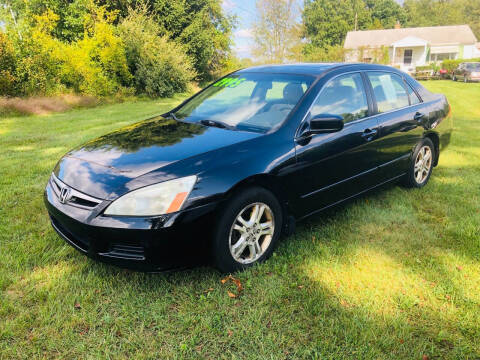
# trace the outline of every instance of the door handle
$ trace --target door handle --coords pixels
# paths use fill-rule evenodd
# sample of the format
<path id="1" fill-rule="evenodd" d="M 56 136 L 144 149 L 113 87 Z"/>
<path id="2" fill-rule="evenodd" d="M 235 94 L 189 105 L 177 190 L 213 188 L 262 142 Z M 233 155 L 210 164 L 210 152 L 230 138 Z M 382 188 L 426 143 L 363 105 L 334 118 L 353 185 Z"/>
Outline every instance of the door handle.
<path id="1" fill-rule="evenodd" d="M 417 112 L 414 116 L 414 120 L 418 122 L 422 122 L 422 119 L 423 121 L 425 115 L 423 113 Z"/>
<path id="2" fill-rule="evenodd" d="M 376 129 L 372 129 L 366 128 L 368 129 L 365 129 L 361 136 L 367 141 L 370 141 L 374 139 L 378 133 L 378 130 Z"/>

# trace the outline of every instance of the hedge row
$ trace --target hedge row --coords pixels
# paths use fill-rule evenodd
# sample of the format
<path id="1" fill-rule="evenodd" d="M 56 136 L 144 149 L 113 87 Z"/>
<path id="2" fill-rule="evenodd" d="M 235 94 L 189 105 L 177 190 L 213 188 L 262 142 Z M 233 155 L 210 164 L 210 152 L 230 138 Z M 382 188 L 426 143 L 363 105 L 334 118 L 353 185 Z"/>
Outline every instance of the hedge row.
<path id="1" fill-rule="evenodd" d="M 85 19 L 83 37 L 74 42 L 64 42 L 55 37 L 53 32 L 59 17 L 50 10 L 34 17 L 33 26 L 23 29 L 21 36 L 15 31 L 0 32 L 0 96 L 51 95 L 68 92 L 98 96 L 108 96 L 120 93 L 125 94 L 144 93 L 154 97 L 170 96 L 177 92 L 185 91 L 189 83 L 195 76 L 192 65 L 192 61 L 181 46 L 161 35 L 157 25 L 143 11 L 133 11 L 124 19 L 117 24 L 115 13 L 107 11 L 105 7 L 96 7 L 90 18 Z"/>
<path id="2" fill-rule="evenodd" d="M 477 59 L 460 59 L 444 60 L 442 63 L 442 69 L 448 70 L 447 71 L 448 73 L 452 73 L 459 65 L 460 63 L 465 62 L 480 62 L 480 58 L 475 58 Z"/>

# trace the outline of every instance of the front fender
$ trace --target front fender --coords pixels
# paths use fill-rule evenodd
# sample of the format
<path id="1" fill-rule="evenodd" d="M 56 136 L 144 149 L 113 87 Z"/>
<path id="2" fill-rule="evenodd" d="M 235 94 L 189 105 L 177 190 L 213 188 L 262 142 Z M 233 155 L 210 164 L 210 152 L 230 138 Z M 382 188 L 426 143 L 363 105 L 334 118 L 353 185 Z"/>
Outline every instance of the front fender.
<path id="1" fill-rule="evenodd" d="M 266 136 L 261 139 L 255 139 L 245 144 L 236 145 L 229 148 L 220 150 L 215 156 L 213 161 L 209 161 L 212 165 L 198 174 L 198 180 L 184 208 L 194 207 L 211 202 L 221 202 L 227 199 L 233 191 L 241 187 L 255 184 L 266 187 L 278 196 L 283 192 L 282 200 L 288 201 L 288 191 L 285 182 L 286 176 L 295 163 L 295 150 L 292 141 L 284 141 L 273 136 Z"/>

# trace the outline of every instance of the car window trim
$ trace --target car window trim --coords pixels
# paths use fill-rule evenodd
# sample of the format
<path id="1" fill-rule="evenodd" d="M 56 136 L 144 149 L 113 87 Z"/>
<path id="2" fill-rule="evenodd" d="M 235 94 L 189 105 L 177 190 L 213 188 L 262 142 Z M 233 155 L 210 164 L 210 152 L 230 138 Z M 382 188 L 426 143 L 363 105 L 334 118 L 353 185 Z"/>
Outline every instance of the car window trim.
<path id="1" fill-rule="evenodd" d="M 403 88 L 406 93 L 409 105 L 393 109 L 386 112 L 380 112 L 379 113 L 377 100 L 375 94 L 373 93 L 372 94 L 374 101 L 376 110 L 376 114 L 382 114 L 389 113 L 393 111 L 404 109 L 411 106 L 410 98 L 404 82 L 405 82 L 404 76 L 392 71 L 372 70 L 367 70 L 369 71 L 365 71 L 365 73 L 369 72 L 380 73 L 387 73 L 392 74 L 400 78 L 401 79 L 401 83 Z M 373 91 L 373 86 L 371 83 L 370 79 L 366 73 L 366 76 L 368 80 Z"/>
<path id="2" fill-rule="evenodd" d="M 398 76 L 411 87 L 418 97 L 420 101 L 420 103 L 415 104 L 411 105 L 410 102 L 410 98 L 409 101 L 409 105 L 407 106 L 402 107 L 390 110 L 386 112 L 378 112 L 378 108 L 376 103 L 376 99 L 374 95 L 375 94 L 372 94 L 376 108 L 376 113 L 371 116 L 373 116 L 391 113 L 399 110 L 403 110 L 408 108 L 411 107 L 419 105 L 424 103 L 423 99 L 422 98 L 418 93 L 415 88 L 409 83 L 405 77 L 405 76 L 399 74 L 393 71 L 385 70 L 365 70 L 364 73 L 371 72 L 377 72 L 390 73 Z M 371 83 L 369 79 L 368 80 L 370 83 L 371 87 Z M 409 98 L 408 94 L 408 90 L 407 95 Z"/>
<path id="3" fill-rule="evenodd" d="M 344 128 L 348 127 L 352 124 L 357 124 L 363 121 L 366 121 L 381 115 L 392 113 L 398 111 L 404 110 L 408 108 L 417 106 L 421 105 L 425 103 L 422 97 L 418 93 L 414 86 L 411 87 L 417 95 L 420 100 L 420 103 L 406 106 L 401 108 L 394 109 L 387 112 L 379 113 L 376 107 L 376 100 L 373 94 L 373 89 L 371 89 L 371 84 L 366 73 L 369 72 L 380 72 L 391 73 L 402 77 L 402 79 L 406 77 L 394 71 L 388 70 L 375 70 L 355 70 L 347 72 L 342 73 L 334 76 L 330 79 L 322 86 L 309 108 L 306 112 L 297 128 L 295 132 L 294 139 L 296 140 L 301 138 L 301 134 L 299 134 L 310 113 L 313 106 L 317 100 L 325 86 L 332 80 L 342 75 L 353 73 L 362 73 L 367 78 L 369 85 L 367 91 L 372 91 L 372 101 L 375 112 L 365 118 L 359 119 L 346 123 L 345 124 Z M 309 90 L 312 90 L 315 84 L 312 84 Z M 406 79 L 405 79 L 409 85 L 411 83 Z M 311 136 L 322 135 L 323 134 L 316 134 Z"/>
<path id="4" fill-rule="evenodd" d="M 422 102 L 421 99 L 416 93 L 413 87 L 407 82 L 405 78 L 402 78 L 407 91 L 407 95 L 409 99 L 409 102 L 410 106 L 414 105 L 416 104 L 412 104 L 412 100 L 410 94 L 410 93 L 408 90 L 410 89 L 415 96 L 417 96 L 417 98 L 419 101 L 420 104 Z"/>
<path id="5" fill-rule="evenodd" d="M 406 83 L 414 92 L 417 96 L 420 101 L 420 103 L 424 103 L 424 101 L 422 97 L 421 97 L 419 92 L 418 92 L 416 87 L 405 77 L 403 77 Z M 413 104 L 416 105 L 418 104 Z"/>
<path id="6" fill-rule="evenodd" d="M 332 81 L 338 77 L 345 75 L 359 73 L 364 83 L 363 71 L 364 70 L 354 70 L 352 71 L 344 72 L 336 75 L 332 77 L 324 84 L 322 86 L 315 97 L 299 124 L 295 132 L 294 139 L 299 139 L 303 137 L 299 133 L 302 131 L 300 130 L 306 121 L 314 105 L 318 99 L 325 87 Z M 366 117 L 348 122 L 344 124 L 344 128 L 350 124 L 357 123 L 364 120 L 368 119 L 376 114 L 370 113 L 371 107 L 370 100 L 368 93 L 369 89 L 364 85 L 364 89 L 367 100 L 369 114 Z M 314 84 L 312 84 L 311 89 L 312 89 Z M 316 135 L 321 135 L 320 133 Z"/>

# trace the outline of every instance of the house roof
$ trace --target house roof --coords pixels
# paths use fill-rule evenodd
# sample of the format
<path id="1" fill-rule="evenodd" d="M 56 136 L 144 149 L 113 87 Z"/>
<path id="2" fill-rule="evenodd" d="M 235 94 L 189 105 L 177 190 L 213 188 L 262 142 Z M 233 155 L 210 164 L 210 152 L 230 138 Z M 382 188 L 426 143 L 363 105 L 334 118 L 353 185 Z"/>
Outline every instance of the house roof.
<path id="1" fill-rule="evenodd" d="M 427 43 L 427 41 L 413 36 L 409 36 L 390 44 L 397 47 L 412 46 L 425 46 Z"/>
<path id="2" fill-rule="evenodd" d="M 456 25 L 452 26 L 421 27 L 413 28 L 408 28 L 377 30 L 355 31 L 348 32 L 345 41 L 344 47 L 348 49 L 355 49 L 361 47 L 369 47 L 390 46 L 394 43 L 406 38 L 411 37 L 422 39 L 430 45 L 465 44 L 475 44 L 477 40 L 471 29 L 468 25 Z"/>

